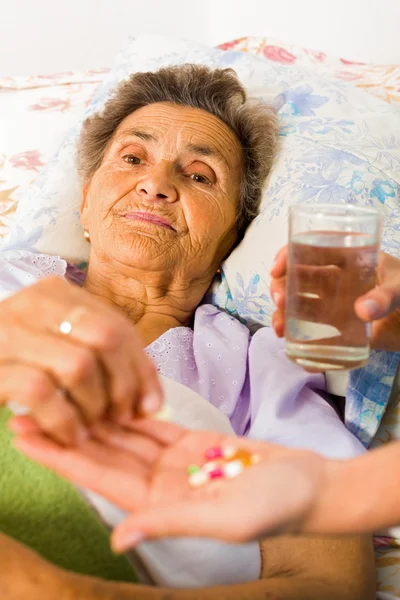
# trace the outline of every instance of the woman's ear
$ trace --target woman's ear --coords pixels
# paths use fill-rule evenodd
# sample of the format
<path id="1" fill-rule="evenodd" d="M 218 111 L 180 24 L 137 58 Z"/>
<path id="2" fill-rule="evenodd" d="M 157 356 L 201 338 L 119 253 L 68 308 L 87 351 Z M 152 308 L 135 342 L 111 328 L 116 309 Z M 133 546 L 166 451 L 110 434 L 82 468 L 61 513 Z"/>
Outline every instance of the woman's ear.
<path id="1" fill-rule="evenodd" d="M 88 182 L 85 182 L 82 189 L 82 200 L 80 208 L 80 221 L 82 225 L 86 230 L 88 226 L 88 192 L 89 186 Z"/>

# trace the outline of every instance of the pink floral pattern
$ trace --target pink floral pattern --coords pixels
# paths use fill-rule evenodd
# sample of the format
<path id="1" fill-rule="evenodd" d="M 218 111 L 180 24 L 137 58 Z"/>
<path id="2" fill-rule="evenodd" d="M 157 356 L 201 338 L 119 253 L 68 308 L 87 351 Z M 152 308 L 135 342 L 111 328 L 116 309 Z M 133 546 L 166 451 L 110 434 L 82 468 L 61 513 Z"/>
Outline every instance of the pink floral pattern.
<path id="1" fill-rule="evenodd" d="M 94 90 L 101 81 L 108 69 L 97 69 L 84 73 L 80 72 L 0 78 L 0 92 L 6 89 L 7 93 L 0 94 L 0 114 L 7 115 L 5 125 L 15 115 L 15 106 L 18 105 L 18 118 L 16 115 L 9 133 L 0 137 L 0 242 L 14 221 L 19 192 L 37 177 L 38 172 L 48 161 L 57 149 L 68 131 L 83 114 L 93 95 Z"/>
<path id="2" fill-rule="evenodd" d="M 284 48 L 277 46 L 266 44 L 263 49 L 263 53 L 266 58 L 275 62 L 278 62 L 282 64 L 291 64 L 296 62 L 296 56 Z"/>
<path id="3" fill-rule="evenodd" d="M 283 44 L 269 38 L 259 37 L 243 37 L 221 45 L 220 49 L 248 52 L 285 65 L 298 64 L 323 66 L 325 72 L 331 76 L 350 82 L 366 91 L 383 99 L 387 102 L 400 102 L 400 65 L 380 65 L 368 64 L 330 56 L 322 52 L 304 48 L 294 45 Z"/>
<path id="4" fill-rule="evenodd" d="M 45 164 L 41 159 L 40 151 L 36 149 L 37 150 L 28 150 L 19 154 L 10 157 L 10 162 L 14 168 L 20 168 L 30 170 L 39 171 L 40 167 L 44 166 Z"/>
<path id="5" fill-rule="evenodd" d="M 65 99 L 45 97 L 40 99 L 38 103 L 33 104 L 29 106 L 29 109 L 34 111 L 49 110 L 55 110 L 62 111 L 69 110 L 71 103 L 70 99 Z"/>

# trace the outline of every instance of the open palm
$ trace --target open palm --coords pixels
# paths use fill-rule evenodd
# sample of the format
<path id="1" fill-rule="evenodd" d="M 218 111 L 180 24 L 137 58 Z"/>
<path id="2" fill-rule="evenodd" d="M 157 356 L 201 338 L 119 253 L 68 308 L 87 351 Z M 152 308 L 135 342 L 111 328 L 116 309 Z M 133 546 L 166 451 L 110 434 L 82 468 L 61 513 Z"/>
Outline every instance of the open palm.
<path id="1" fill-rule="evenodd" d="M 311 452 L 291 450 L 279 446 L 230 437 L 211 432 L 188 431 L 176 425 L 150 420 L 133 421 L 127 429 L 108 423 L 99 424 L 93 431 L 94 438 L 74 449 L 63 448 L 35 431 L 28 433 L 30 426 L 26 417 L 17 417 L 12 428 L 24 434 L 17 436 L 16 446 L 30 457 L 77 484 L 100 494 L 132 515 L 113 532 L 113 548 L 122 551 L 143 539 L 171 536 L 213 537 L 232 542 L 241 542 L 260 537 L 268 533 L 298 530 L 304 517 L 312 503 L 320 483 L 323 459 Z M 236 479 L 211 481 L 198 489 L 188 486 L 187 468 L 189 464 L 203 464 L 205 449 L 222 444 L 233 445 L 261 455 L 260 463 L 247 469 Z"/>

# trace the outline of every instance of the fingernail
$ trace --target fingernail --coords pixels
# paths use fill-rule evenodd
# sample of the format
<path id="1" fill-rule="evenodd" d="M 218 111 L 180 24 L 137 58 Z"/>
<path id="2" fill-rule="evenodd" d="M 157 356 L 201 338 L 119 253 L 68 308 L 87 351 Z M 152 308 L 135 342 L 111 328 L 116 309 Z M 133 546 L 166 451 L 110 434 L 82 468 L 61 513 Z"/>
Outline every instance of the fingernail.
<path id="1" fill-rule="evenodd" d="M 379 311 L 379 307 L 376 301 L 372 299 L 366 299 L 361 302 L 362 306 L 366 309 L 370 316 L 373 317 Z"/>
<path id="2" fill-rule="evenodd" d="M 161 401 L 159 395 L 155 393 L 152 393 L 145 397 L 142 402 L 142 408 L 143 412 L 147 413 L 151 413 L 155 412 L 159 410 L 161 405 Z"/>
<path id="3" fill-rule="evenodd" d="M 146 539 L 142 532 L 133 531 L 129 532 L 122 537 L 118 538 L 112 542 L 112 548 L 115 553 L 120 554 L 128 550 L 129 549 L 134 548 Z"/>
<path id="4" fill-rule="evenodd" d="M 277 306 L 280 298 L 280 294 L 278 292 L 274 292 L 276 293 L 273 293 L 273 299 L 276 306 Z"/>

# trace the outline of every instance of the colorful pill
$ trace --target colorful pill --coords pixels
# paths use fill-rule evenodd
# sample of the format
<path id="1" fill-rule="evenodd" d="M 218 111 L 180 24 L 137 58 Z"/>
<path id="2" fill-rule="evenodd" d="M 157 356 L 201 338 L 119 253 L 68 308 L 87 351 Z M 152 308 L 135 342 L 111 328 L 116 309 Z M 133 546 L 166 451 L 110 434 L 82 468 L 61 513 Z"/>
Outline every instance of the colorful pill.
<path id="1" fill-rule="evenodd" d="M 205 472 L 209 473 L 221 466 L 221 462 L 219 461 L 210 461 L 206 463 L 205 463 L 202 468 Z"/>
<path id="2" fill-rule="evenodd" d="M 192 464 L 194 465 L 190 465 L 187 470 L 188 474 L 191 475 L 200 471 L 200 467 L 198 465 Z"/>
<path id="3" fill-rule="evenodd" d="M 170 421 L 172 417 L 173 413 L 171 407 L 165 404 L 164 404 L 160 410 L 152 415 L 155 419 L 162 421 Z"/>
<path id="4" fill-rule="evenodd" d="M 245 468 L 243 464 L 240 460 L 234 460 L 236 461 L 231 461 L 225 464 L 223 468 L 225 476 L 228 478 L 234 478 L 238 476 L 244 469 Z"/>
<path id="5" fill-rule="evenodd" d="M 189 476 L 189 485 L 193 487 L 199 487 L 203 485 L 207 482 L 209 477 L 208 474 L 201 470 L 198 470 L 198 471 L 194 473 Z"/>
<path id="6" fill-rule="evenodd" d="M 252 455 L 251 453 L 247 451 L 239 448 L 231 458 L 231 460 L 239 460 L 242 462 L 245 467 L 252 465 Z"/>
<path id="7" fill-rule="evenodd" d="M 209 448 L 205 453 L 205 457 L 207 461 L 209 461 L 220 458 L 223 458 L 223 452 L 221 447 L 216 447 L 212 448 Z"/>
<path id="8" fill-rule="evenodd" d="M 237 450 L 236 449 L 234 446 L 225 446 L 227 447 L 223 447 L 223 457 L 226 459 L 231 459 L 235 454 Z"/>
<path id="9" fill-rule="evenodd" d="M 225 476 L 224 470 L 220 467 L 219 467 L 208 473 L 208 477 L 213 480 L 214 479 L 216 479 L 221 478 Z"/>

